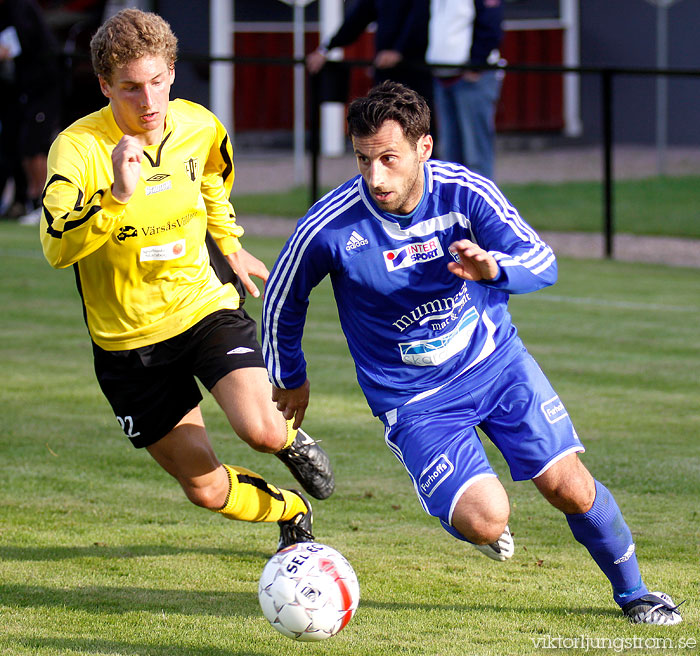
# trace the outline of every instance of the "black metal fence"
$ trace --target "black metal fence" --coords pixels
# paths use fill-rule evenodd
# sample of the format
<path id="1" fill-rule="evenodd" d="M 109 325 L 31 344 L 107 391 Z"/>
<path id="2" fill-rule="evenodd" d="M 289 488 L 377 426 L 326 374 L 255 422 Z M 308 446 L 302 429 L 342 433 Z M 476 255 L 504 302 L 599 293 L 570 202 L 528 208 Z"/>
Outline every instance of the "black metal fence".
<path id="1" fill-rule="evenodd" d="M 594 75 L 601 79 L 601 95 L 600 106 L 602 129 L 603 168 L 602 173 L 602 232 L 604 236 L 604 255 L 608 258 L 614 257 L 614 234 L 615 230 L 613 190 L 614 186 L 613 168 L 614 152 L 614 80 L 621 76 L 631 76 L 656 77 L 660 76 L 677 77 L 694 77 L 700 79 L 700 70 L 608 67 L 608 68 L 579 66 L 578 67 L 543 65 L 505 65 L 498 69 L 510 73 L 528 73 Z M 319 197 L 319 177 L 318 173 L 320 146 L 319 138 L 320 120 L 319 112 L 321 101 L 318 76 L 310 76 L 310 143 L 311 159 L 310 194 L 313 201 Z M 363 67 L 372 66 L 370 61 L 346 61 L 338 63 L 348 67 Z M 482 70 L 494 67 L 483 66 Z M 464 69 L 477 67 L 464 67 Z"/>
<path id="2" fill-rule="evenodd" d="M 668 78 L 695 78 L 700 80 L 700 69 L 673 69 L 614 67 L 537 65 L 524 65 L 508 64 L 497 68 L 509 74 L 533 73 L 562 75 L 569 74 L 595 76 L 600 79 L 600 110 L 602 133 L 602 214 L 601 231 L 604 236 L 604 256 L 610 258 L 614 256 L 615 217 L 614 212 L 614 177 L 613 173 L 614 155 L 614 129 L 615 81 L 622 77 L 633 76 L 646 78 L 664 76 Z M 307 142 L 310 153 L 309 198 L 314 203 L 319 197 L 320 135 L 320 109 L 322 98 L 319 75 L 307 76 L 308 84 L 307 104 L 309 137 Z M 291 67 L 304 64 L 304 60 L 290 57 L 212 57 L 205 55 L 183 54 L 180 61 L 189 61 L 200 67 L 216 62 L 230 63 L 234 65 L 258 65 Z M 370 68 L 373 62 L 366 60 L 344 60 L 333 64 L 348 73 L 354 68 Z M 70 58 L 64 57 L 64 71 L 70 76 L 69 68 L 83 61 L 86 56 L 74 52 Z M 489 66 L 473 67 L 464 68 L 494 68 Z M 432 68 L 426 65 L 420 66 L 424 68 Z"/>

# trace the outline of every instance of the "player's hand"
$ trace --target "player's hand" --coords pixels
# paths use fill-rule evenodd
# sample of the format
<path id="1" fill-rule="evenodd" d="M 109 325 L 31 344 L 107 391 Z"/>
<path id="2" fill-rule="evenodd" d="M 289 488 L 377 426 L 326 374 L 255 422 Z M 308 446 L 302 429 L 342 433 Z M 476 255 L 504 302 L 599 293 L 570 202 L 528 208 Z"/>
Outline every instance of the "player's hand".
<path id="1" fill-rule="evenodd" d="M 112 194 L 117 201 L 124 203 L 128 202 L 134 192 L 141 173 L 141 162 L 143 158 L 143 147 L 134 136 L 124 135 L 115 147 L 112 153 L 112 161 L 114 180 L 112 187 Z"/>
<path id="2" fill-rule="evenodd" d="M 286 420 L 294 420 L 293 425 L 293 429 L 298 429 L 301 425 L 304 418 L 306 409 L 309 403 L 310 387 L 310 383 L 307 378 L 303 385 L 297 388 L 291 389 L 284 389 L 272 386 L 272 399 L 276 404 L 277 409 L 281 412 Z"/>
<path id="3" fill-rule="evenodd" d="M 403 60 L 403 56 L 398 50 L 382 50 L 377 53 L 374 62 L 374 66 L 379 69 L 391 68 L 395 66 Z"/>
<path id="4" fill-rule="evenodd" d="M 457 254 L 459 258 L 459 262 L 452 262 L 448 263 L 448 270 L 457 276 L 466 280 L 476 281 L 485 280 L 493 280 L 499 275 L 499 266 L 493 256 L 476 244 L 467 239 L 463 239 L 452 243 L 449 248 L 450 252 Z"/>
<path id="5" fill-rule="evenodd" d="M 234 253 L 227 255 L 226 258 L 245 288 L 253 297 L 257 298 L 260 296 L 260 292 L 250 276 L 254 276 L 266 282 L 269 275 L 269 271 L 264 263 L 252 255 L 244 249 L 240 249 Z"/>
<path id="6" fill-rule="evenodd" d="M 321 52 L 319 50 L 315 50 L 309 54 L 306 58 L 306 66 L 310 74 L 314 74 L 318 73 L 325 64 L 327 59 L 325 55 Z"/>

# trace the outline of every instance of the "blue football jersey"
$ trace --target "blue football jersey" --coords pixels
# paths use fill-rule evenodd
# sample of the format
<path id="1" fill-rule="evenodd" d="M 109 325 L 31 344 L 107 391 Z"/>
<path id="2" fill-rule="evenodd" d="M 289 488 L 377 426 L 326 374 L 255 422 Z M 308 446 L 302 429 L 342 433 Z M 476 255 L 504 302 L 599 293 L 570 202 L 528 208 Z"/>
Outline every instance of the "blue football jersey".
<path id="1" fill-rule="evenodd" d="M 262 325 L 263 349 L 270 378 L 277 387 L 290 389 L 302 385 L 306 378 L 306 365 L 301 343 L 310 291 L 326 276 L 330 275 L 343 331 L 356 366 L 358 381 L 375 416 L 428 396 L 459 376 L 489 377 L 523 349 L 507 309 L 509 294 L 531 292 L 556 282 L 557 262 L 551 249 L 522 218 L 493 183 L 459 165 L 430 160 L 424 165 L 425 183 L 422 199 L 410 216 L 397 216 L 382 211 L 375 206 L 360 175 L 327 194 L 302 218 L 277 259 L 266 286 Z M 491 253 L 501 268 L 496 279 L 486 282 L 465 281 L 448 271 L 447 263 L 458 258 L 449 252 L 450 244 L 465 237 Z"/>

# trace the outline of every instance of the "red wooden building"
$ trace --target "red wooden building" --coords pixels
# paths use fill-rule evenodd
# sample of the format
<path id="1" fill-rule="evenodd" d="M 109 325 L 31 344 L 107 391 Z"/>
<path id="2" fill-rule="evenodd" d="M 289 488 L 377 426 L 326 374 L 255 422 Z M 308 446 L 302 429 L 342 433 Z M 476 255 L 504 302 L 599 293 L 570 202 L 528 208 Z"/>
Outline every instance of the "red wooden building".
<path id="1" fill-rule="evenodd" d="M 291 67 L 281 65 L 237 64 L 235 68 L 234 97 L 234 119 L 237 132 L 291 130 L 293 118 L 290 112 L 280 112 L 279 107 L 293 107 L 293 72 Z M 506 74 L 497 113 L 497 131 L 502 132 L 561 132 L 565 128 L 563 75 L 514 71 Z M 564 61 L 564 27 L 555 21 L 535 21 L 530 28 L 527 21 L 507 23 L 501 52 L 504 59 L 511 64 L 561 65 Z M 288 23 L 252 23 L 234 23 L 234 55 L 241 57 L 291 57 L 293 52 L 292 24 Z M 371 60 L 373 53 L 372 33 L 366 32 L 356 43 L 345 49 L 345 58 L 351 60 Z M 351 74 L 349 96 L 353 97 L 364 94 L 370 87 L 372 79 L 369 69 L 357 68 Z M 306 29 L 306 53 L 316 48 L 319 33 L 314 30 Z M 268 99 L 266 103 L 249 103 L 244 100 L 252 96 Z"/>

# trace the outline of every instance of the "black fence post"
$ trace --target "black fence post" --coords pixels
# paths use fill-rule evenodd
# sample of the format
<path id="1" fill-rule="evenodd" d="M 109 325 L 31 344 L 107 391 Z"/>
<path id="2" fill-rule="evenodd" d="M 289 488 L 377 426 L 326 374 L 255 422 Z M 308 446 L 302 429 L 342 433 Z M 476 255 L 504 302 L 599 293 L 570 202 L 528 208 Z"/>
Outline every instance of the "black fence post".
<path id="1" fill-rule="evenodd" d="M 613 176 L 613 92 L 612 88 L 613 78 L 613 72 L 609 69 L 603 69 L 602 74 L 602 107 L 604 162 L 603 196 L 604 226 L 604 235 L 605 241 L 604 254 L 607 259 L 613 258 L 614 250 Z"/>

